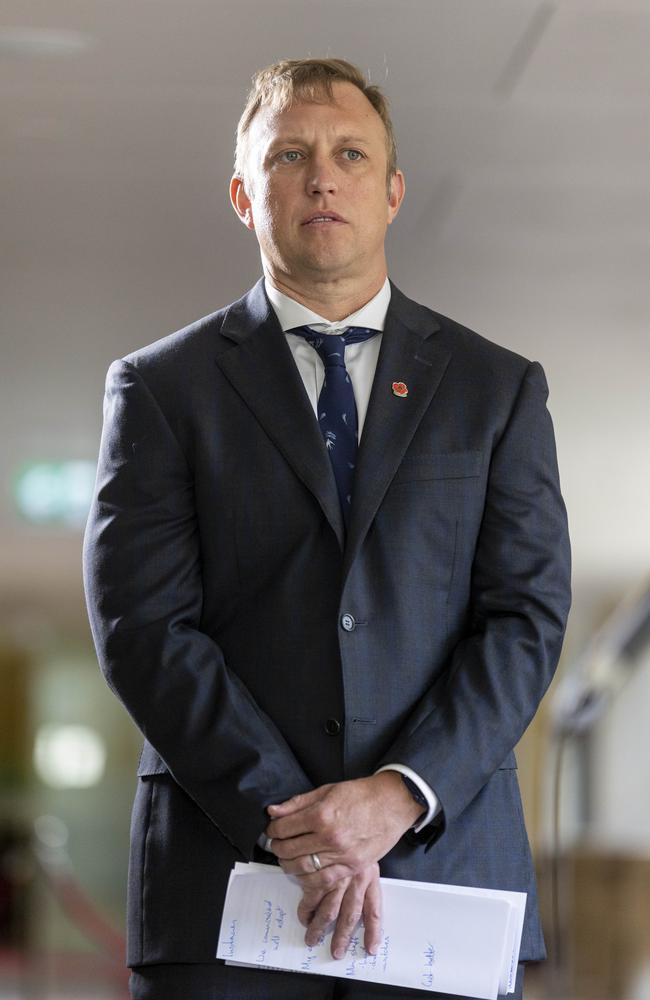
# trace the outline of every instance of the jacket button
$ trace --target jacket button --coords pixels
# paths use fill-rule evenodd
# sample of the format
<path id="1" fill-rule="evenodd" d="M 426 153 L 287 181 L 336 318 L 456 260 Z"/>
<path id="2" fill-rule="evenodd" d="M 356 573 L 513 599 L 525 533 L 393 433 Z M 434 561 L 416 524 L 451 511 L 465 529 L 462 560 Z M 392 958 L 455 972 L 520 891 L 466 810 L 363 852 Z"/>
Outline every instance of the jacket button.
<path id="1" fill-rule="evenodd" d="M 331 718 L 326 720 L 324 728 L 326 733 L 331 736 L 334 736 L 339 734 L 341 730 L 341 723 L 337 719 Z"/>
<path id="2" fill-rule="evenodd" d="M 347 613 L 341 616 L 341 625 L 344 630 L 350 632 L 354 630 L 356 626 L 355 620 L 353 616 Z"/>

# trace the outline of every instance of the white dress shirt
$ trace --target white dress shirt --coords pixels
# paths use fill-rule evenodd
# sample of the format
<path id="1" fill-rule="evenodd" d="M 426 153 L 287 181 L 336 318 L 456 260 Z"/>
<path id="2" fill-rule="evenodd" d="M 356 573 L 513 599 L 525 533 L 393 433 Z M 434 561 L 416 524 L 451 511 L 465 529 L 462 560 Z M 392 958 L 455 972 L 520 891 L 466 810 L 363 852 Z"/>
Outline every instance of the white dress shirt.
<path id="1" fill-rule="evenodd" d="M 317 414 L 317 402 L 324 379 L 324 364 L 319 355 L 301 335 L 287 332 L 296 327 L 307 326 L 322 334 L 341 334 L 350 326 L 358 326 L 380 331 L 377 335 L 363 342 L 346 346 L 345 355 L 345 364 L 351 380 L 357 409 L 359 440 L 363 428 L 382 338 L 382 333 L 391 294 L 388 278 L 376 295 L 360 309 L 341 321 L 331 322 L 276 289 L 265 279 L 266 291 L 280 323 L 303 381 L 315 414 Z"/>
<path id="2" fill-rule="evenodd" d="M 363 342 L 345 346 L 345 364 L 352 383 L 358 415 L 358 436 L 360 440 L 380 349 L 385 320 L 391 296 L 391 290 L 388 277 L 376 295 L 357 311 L 340 321 L 332 322 L 319 315 L 277 289 L 265 277 L 265 289 L 285 335 L 317 419 L 317 403 L 324 379 L 324 364 L 316 351 L 301 335 L 288 332 L 293 328 L 307 326 L 322 334 L 341 334 L 350 326 L 358 326 L 380 331 L 377 335 Z M 381 767 L 376 773 L 385 770 L 395 770 L 411 779 L 422 793 L 428 805 L 428 810 L 413 828 L 417 832 L 430 822 L 440 809 L 437 797 L 426 781 L 405 764 L 393 763 Z"/>

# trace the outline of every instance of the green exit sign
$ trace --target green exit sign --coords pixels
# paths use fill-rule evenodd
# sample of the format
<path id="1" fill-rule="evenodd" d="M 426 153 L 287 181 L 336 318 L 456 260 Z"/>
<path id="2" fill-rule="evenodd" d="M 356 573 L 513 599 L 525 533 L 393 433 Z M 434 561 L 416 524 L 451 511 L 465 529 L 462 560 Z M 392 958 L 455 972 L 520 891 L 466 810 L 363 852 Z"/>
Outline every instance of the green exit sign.
<path id="1" fill-rule="evenodd" d="M 17 508 L 24 519 L 34 524 L 79 527 L 85 524 L 93 492 L 96 470 L 95 462 L 82 460 L 53 462 L 34 462 L 22 468 L 14 482 L 14 497 Z"/>

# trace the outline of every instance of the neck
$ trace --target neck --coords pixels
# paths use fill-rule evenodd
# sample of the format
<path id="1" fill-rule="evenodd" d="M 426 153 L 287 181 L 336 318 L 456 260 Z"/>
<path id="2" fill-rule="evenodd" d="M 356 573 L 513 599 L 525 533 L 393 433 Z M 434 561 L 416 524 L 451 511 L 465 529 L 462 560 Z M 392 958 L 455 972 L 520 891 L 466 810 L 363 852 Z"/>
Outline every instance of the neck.
<path id="1" fill-rule="evenodd" d="M 374 297 L 382 287 L 386 278 L 386 271 L 361 282 L 357 279 L 339 279 L 318 281 L 308 284 L 302 281 L 293 280 L 291 275 L 279 274 L 273 270 L 263 261 L 265 277 L 275 288 L 331 322 L 340 321 L 358 310 Z"/>

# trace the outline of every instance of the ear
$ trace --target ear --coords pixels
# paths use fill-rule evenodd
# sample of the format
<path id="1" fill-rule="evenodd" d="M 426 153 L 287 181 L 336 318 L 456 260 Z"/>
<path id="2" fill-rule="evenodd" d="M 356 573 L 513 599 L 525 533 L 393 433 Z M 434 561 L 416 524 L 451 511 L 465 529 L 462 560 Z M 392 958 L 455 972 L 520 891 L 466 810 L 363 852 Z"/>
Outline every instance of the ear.
<path id="1" fill-rule="evenodd" d="M 396 216 L 398 212 L 405 194 L 405 180 L 403 172 L 398 169 L 392 176 L 390 181 L 388 203 L 388 224 L 390 225 Z"/>
<path id="2" fill-rule="evenodd" d="M 255 230 L 252 213 L 252 203 L 246 192 L 242 178 L 236 175 L 231 178 L 230 187 L 230 199 L 234 209 L 242 222 L 249 230 Z"/>

